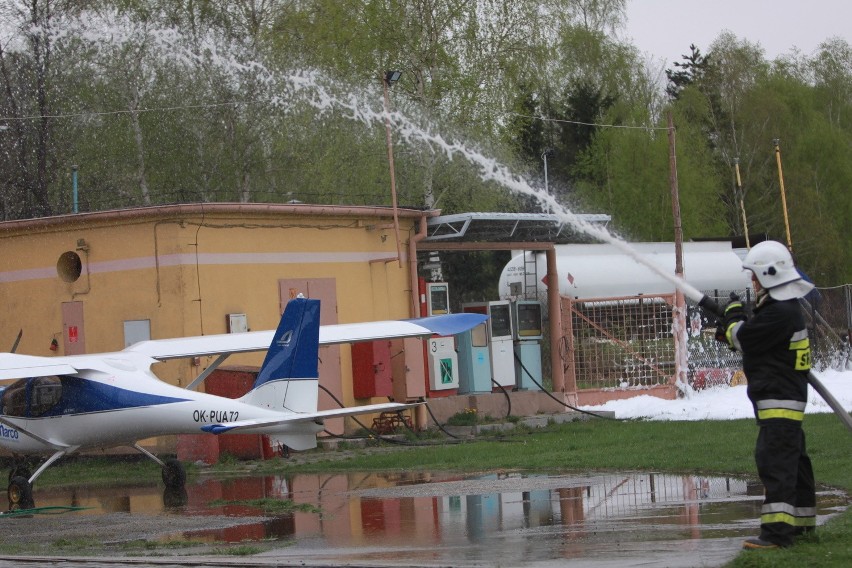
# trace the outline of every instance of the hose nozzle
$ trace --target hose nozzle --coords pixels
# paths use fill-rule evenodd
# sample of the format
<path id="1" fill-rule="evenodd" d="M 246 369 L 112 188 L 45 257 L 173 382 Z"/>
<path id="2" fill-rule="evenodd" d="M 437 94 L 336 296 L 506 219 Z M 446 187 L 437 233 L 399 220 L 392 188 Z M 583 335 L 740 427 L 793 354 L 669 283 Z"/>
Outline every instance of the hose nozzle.
<path id="1" fill-rule="evenodd" d="M 724 311 L 715 300 L 714 300 L 705 294 L 698 303 L 699 307 L 703 308 L 705 310 L 715 316 L 720 317 L 724 317 Z"/>

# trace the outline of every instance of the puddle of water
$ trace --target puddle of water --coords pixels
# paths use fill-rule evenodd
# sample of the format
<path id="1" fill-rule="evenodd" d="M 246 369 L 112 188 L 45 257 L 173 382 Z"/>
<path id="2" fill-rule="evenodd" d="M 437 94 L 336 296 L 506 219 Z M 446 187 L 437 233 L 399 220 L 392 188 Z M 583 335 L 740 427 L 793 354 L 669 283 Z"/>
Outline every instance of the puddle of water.
<path id="1" fill-rule="evenodd" d="M 489 563 L 499 558 L 503 567 L 572 558 L 590 558 L 635 553 L 636 546 L 647 552 L 674 546 L 678 554 L 695 552 L 698 541 L 755 535 L 763 491 L 745 478 L 637 473 L 570 476 L 503 474 L 468 476 L 434 473 L 358 473 L 285 475 L 220 480 L 208 479 L 186 486 L 185 505 L 173 509 L 165 506 L 162 486 L 79 489 L 71 491 L 39 491 L 39 506 L 64 505 L 92 507 L 80 514 L 123 512 L 142 514 L 260 516 L 259 509 L 241 504 L 209 506 L 214 501 L 242 501 L 265 498 L 290 500 L 320 508 L 322 513 L 297 512 L 271 515 L 265 522 L 176 535 L 182 538 L 223 542 L 280 539 L 289 546 L 263 554 L 267 556 L 397 564 L 404 555 L 405 562 L 466 564 Z M 818 522 L 846 506 L 846 494 L 824 491 L 818 495 Z"/>

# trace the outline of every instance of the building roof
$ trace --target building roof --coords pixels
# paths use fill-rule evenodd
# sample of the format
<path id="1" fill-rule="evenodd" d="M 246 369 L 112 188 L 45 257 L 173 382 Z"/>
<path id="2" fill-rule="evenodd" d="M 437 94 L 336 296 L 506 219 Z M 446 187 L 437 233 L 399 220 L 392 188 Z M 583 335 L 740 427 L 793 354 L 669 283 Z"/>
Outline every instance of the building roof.
<path id="1" fill-rule="evenodd" d="M 29 233 L 34 230 L 88 226 L 97 223 L 113 224 L 141 220 L 187 216 L 224 215 L 255 216 L 297 216 L 342 217 L 382 219 L 383 223 L 394 217 L 394 208 L 379 206 L 344 206 L 301 204 L 257 203 L 233 203 L 218 202 L 212 203 L 171 204 L 89 212 L 57 214 L 53 216 L 5 221 L 0 221 L 0 234 Z M 437 211 L 433 212 L 407 208 L 397 208 L 396 213 L 399 218 L 414 219 L 437 215 Z"/>

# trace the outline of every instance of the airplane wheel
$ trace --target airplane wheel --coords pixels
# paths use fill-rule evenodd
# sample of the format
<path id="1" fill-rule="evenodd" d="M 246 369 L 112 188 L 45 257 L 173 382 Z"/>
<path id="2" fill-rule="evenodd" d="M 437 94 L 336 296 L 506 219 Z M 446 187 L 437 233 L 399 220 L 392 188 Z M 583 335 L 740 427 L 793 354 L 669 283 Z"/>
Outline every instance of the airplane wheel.
<path id="1" fill-rule="evenodd" d="M 164 461 L 165 465 L 162 469 L 162 480 L 167 488 L 179 488 L 184 486 L 186 481 L 186 472 L 181 462 L 175 459 L 169 459 Z"/>
<path id="2" fill-rule="evenodd" d="M 32 488 L 27 478 L 20 476 L 14 476 L 11 480 L 7 489 L 10 510 L 33 509 L 35 506 L 32 492 Z"/>
<path id="3" fill-rule="evenodd" d="M 25 465 L 13 465 L 12 469 L 9 471 L 8 480 L 10 483 L 14 477 L 22 477 L 28 480 L 31 476 L 31 472 L 29 468 Z"/>

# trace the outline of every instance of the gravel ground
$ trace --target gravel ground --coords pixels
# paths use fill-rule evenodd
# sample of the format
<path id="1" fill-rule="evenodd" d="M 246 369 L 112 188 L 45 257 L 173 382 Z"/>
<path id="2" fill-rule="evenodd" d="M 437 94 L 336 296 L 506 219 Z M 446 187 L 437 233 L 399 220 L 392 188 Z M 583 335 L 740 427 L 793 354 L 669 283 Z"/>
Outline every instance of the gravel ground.
<path id="1" fill-rule="evenodd" d="M 92 541 L 99 542 L 106 548 L 112 548 L 123 543 L 135 541 L 152 541 L 192 531 L 220 529 L 241 525 L 262 522 L 266 517 L 200 516 L 192 516 L 175 514 L 153 515 L 122 513 L 110 513 L 95 515 L 79 515 L 69 513 L 6 518 L 0 517 L 0 522 L 5 523 L 5 534 L 13 533 L 26 536 L 26 542 L 54 543 L 58 541 Z M 11 540 L 5 537 L 4 542 L 8 544 Z"/>
<path id="2" fill-rule="evenodd" d="M 110 559 L 105 565 L 145 562 L 150 560 L 111 557 L 136 554 L 168 554 L 192 555 L 194 565 L 209 565 L 213 566 L 242 564 L 253 565 L 249 559 L 228 559 L 224 565 L 222 558 L 213 557 L 205 560 L 202 555 L 218 549 L 217 554 L 224 554 L 230 546 L 219 542 L 206 542 L 202 539 L 193 539 L 192 532 L 209 532 L 244 525 L 252 525 L 269 521 L 272 517 L 264 516 L 194 515 L 182 514 L 178 510 L 163 514 L 147 514 L 118 512 L 95 514 L 83 514 L 71 511 L 62 513 L 27 515 L 0 513 L 0 530 L 5 535 L 0 541 L 0 567 L 22 565 L 87 562 L 79 556 L 104 557 L 110 554 Z M 328 460 L 337 461 L 368 453 L 383 453 L 407 450 L 404 446 L 372 447 L 322 452 L 295 453 L 288 459 L 290 463 L 299 464 Z M 216 475 L 232 476 L 251 475 L 251 469 L 237 466 L 232 473 L 220 469 Z M 191 539 L 194 545 L 176 549 L 166 544 L 169 541 L 182 541 L 185 545 Z M 262 550 L 269 547 L 269 543 L 261 543 L 256 547 Z M 201 470 L 201 478 L 212 474 Z M 266 565 L 269 561 L 258 560 L 257 564 Z M 276 546 L 287 546 L 279 541 Z"/>

